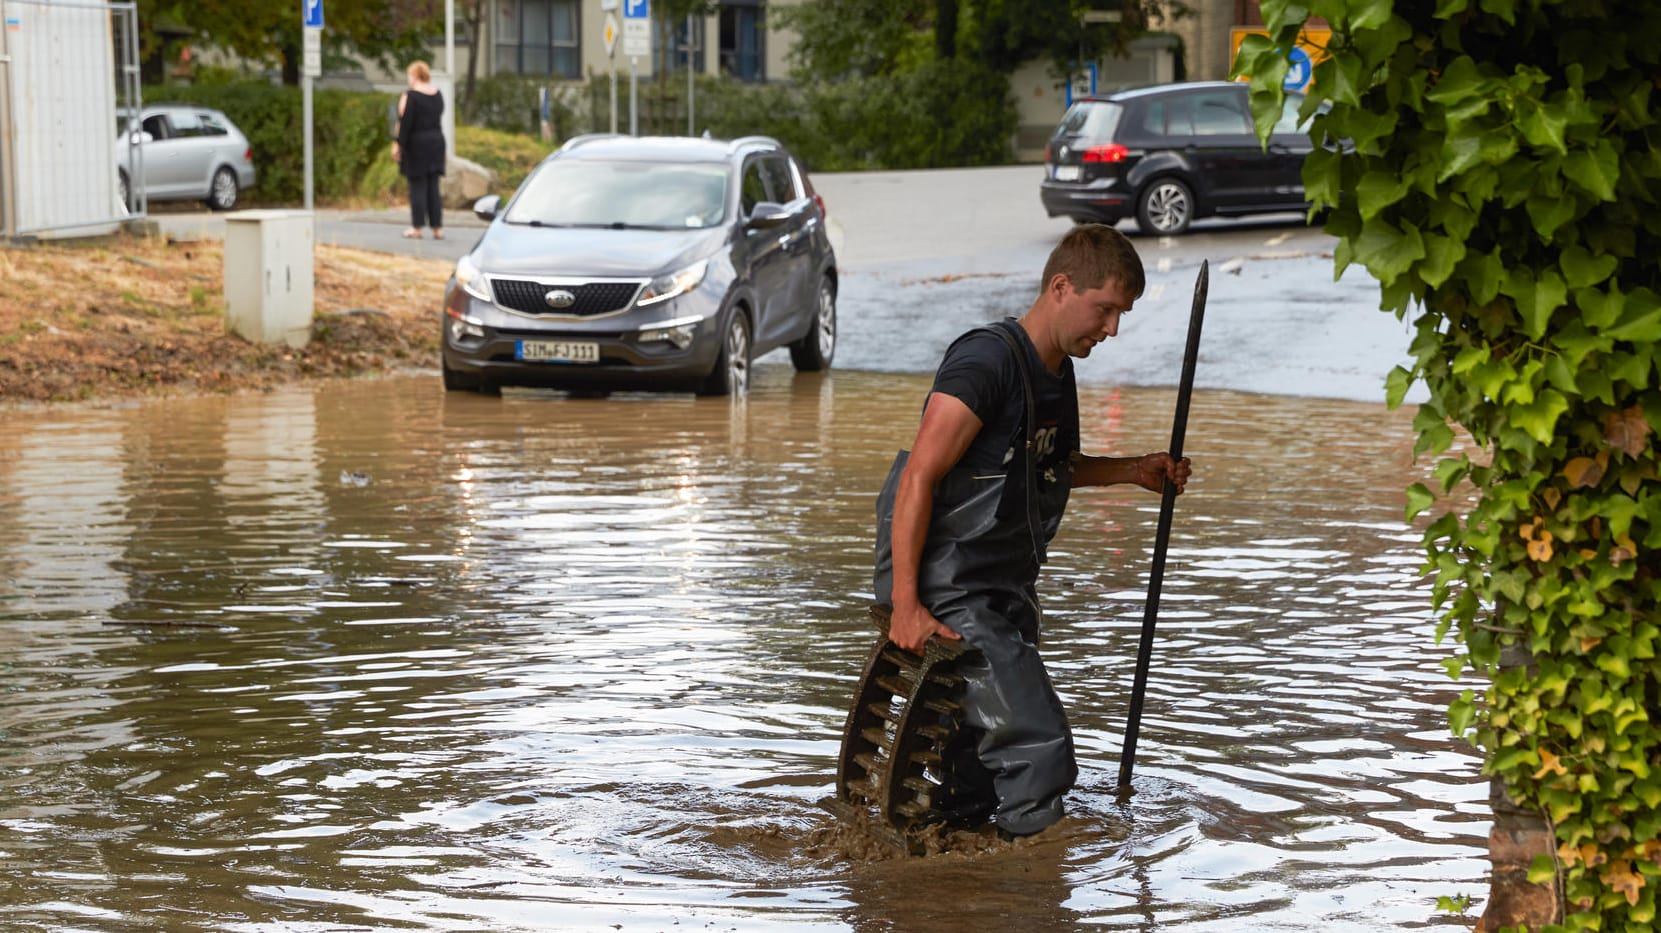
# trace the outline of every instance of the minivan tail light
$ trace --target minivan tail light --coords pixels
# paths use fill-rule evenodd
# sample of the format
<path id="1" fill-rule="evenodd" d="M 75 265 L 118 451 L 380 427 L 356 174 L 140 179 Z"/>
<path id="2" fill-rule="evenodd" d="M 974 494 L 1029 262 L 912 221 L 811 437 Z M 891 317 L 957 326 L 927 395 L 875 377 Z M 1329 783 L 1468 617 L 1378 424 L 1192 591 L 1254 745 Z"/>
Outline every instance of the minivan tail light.
<path id="1" fill-rule="evenodd" d="M 1100 145 L 1084 149 L 1082 156 L 1082 162 L 1112 163 L 1124 161 L 1130 155 L 1127 147 L 1117 144 Z"/>

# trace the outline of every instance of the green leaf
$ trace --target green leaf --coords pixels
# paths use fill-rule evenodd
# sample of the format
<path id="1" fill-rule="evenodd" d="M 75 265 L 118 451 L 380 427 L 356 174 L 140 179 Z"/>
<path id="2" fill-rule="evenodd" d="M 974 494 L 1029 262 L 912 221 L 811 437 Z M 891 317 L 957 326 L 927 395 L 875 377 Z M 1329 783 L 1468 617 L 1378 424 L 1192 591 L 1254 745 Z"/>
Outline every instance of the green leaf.
<path id="1" fill-rule="evenodd" d="M 1439 0 L 1434 15 L 1437 20 L 1451 19 L 1456 14 L 1463 12 L 1469 7 L 1471 0 Z"/>
<path id="2" fill-rule="evenodd" d="M 1385 208 L 1401 200 L 1408 190 L 1409 181 L 1393 171 L 1367 171 L 1356 185 L 1357 204 L 1360 215 L 1364 221 L 1372 218 Z"/>
<path id="3" fill-rule="evenodd" d="M 1364 225 L 1362 232 L 1354 247 L 1354 259 L 1364 264 L 1386 287 L 1392 283 L 1425 255 L 1423 239 L 1416 228 L 1409 226 L 1404 230 L 1399 230 L 1386 222 L 1376 219 Z"/>
<path id="4" fill-rule="evenodd" d="M 1446 66 L 1433 88 L 1426 93 L 1427 99 L 1446 106 L 1472 96 L 1485 95 L 1495 81 L 1483 75 L 1475 61 L 1468 55 L 1461 55 Z"/>
<path id="5" fill-rule="evenodd" d="M 1243 37 L 1237 53 L 1234 65 L 1228 76 L 1231 80 L 1253 75 L 1257 65 L 1256 59 L 1266 54 L 1273 55 L 1275 51 L 1273 42 L 1268 35 L 1260 33 L 1249 33 Z"/>
<path id="6" fill-rule="evenodd" d="M 1484 305 L 1492 301 L 1499 293 L 1505 274 L 1504 264 L 1497 255 L 1490 253 L 1468 254 L 1457 269 L 1470 290 L 1472 300 L 1479 305 Z"/>
<path id="7" fill-rule="evenodd" d="M 1536 232 L 1543 241 L 1549 241 L 1555 232 L 1573 219 L 1577 205 L 1576 198 L 1566 193 L 1554 197 L 1536 189 L 1529 194 L 1525 202 L 1525 208 Z"/>
<path id="8" fill-rule="evenodd" d="M 1322 148 L 1315 148 L 1304 160 L 1301 172 L 1307 198 L 1314 204 L 1332 206 L 1338 204 L 1341 188 L 1341 158 L 1340 153 Z"/>
<path id="9" fill-rule="evenodd" d="M 1608 290 L 1588 287 L 1577 290 L 1574 295 L 1575 304 L 1581 313 L 1581 318 L 1588 326 L 1601 330 L 1612 326 L 1618 321 L 1625 306 L 1624 296 L 1617 286 L 1611 283 Z"/>
<path id="10" fill-rule="evenodd" d="M 1557 421 L 1568 408 L 1568 401 L 1560 391 L 1548 387 L 1537 394 L 1533 402 L 1526 405 L 1517 405 L 1509 408 L 1511 423 L 1525 432 L 1541 445 L 1550 444 L 1554 436 Z"/>
<path id="11" fill-rule="evenodd" d="M 1515 10 L 1516 0 L 1480 0 L 1480 8 L 1484 11 L 1497 16 L 1508 25 L 1515 25 Z"/>
<path id="12" fill-rule="evenodd" d="M 1617 340 L 1627 340 L 1642 343 L 1652 343 L 1661 339 L 1661 298 L 1648 288 L 1639 288 L 1628 295 L 1620 317 L 1616 324 L 1604 331 L 1604 335 Z"/>
<path id="13" fill-rule="evenodd" d="M 1614 273 L 1619 261 L 1614 256 L 1602 255 L 1595 256 L 1579 245 L 1572 245 L 1564 251 L 1560 258 L 1559 263 L 1569 288 L 1577 289 L 1600 283 Z"/>
<path id="14" fill-rule="evenodd" d="M 1385 379 L 1387 408 L 1393 410 L 1400 406 L 1413 381 L 1413 374 L 1401 366 L 1394 366 Z"/>
<path id="15" fill-rule="evenodd" d="M 1433 505 L 1435 501 L 1435 495 L 1422 483 L 1413 483 L 1406 491 L 1406 520 L 1410 521 Z"/>
<path id="16" fill-rule="evenodd" d="M 1502 290 L 1515 299 L 1519 313 L 1523 317 L 1525 333 L 1533 340 L 1538 340 L 1545 334 L 1552 314 L 1565 303 L 1568 288 L 1560 275 L 1553 268 L 1542 271 L 1538 280 L 1534 280 L 1528 268 L 1519 268 L 1511 271 L 1507 276 Z"/>
<path id="17" fill-rule="evenodd" d="M 1420 277 L 1432 288 L 1439 287 L 1451 276 L 1457 263 L 1463 258 L 1466 248 L 1463 242 L 1448 237 L 1427 233 L 1424 237 L 1425 258 L 1419 267 Z"/>
<path id="18" fill-rule="evenodd" d="M 1392 14 L 1393 0 L 1351 0 L 1347 5 L 1351 11 L 1350 29 L 1355 31 L 1378 28 L 1388 22 Z"/>
<path id="19" fill-rule="evenodd" d="M 1561 153 L 1567 153 L 1564 136 L 1569 116 L 1560 108 L 1534 100 L 1519 101 L 1515 123 L 1527 141 L 1536 147 L 1553 149 Z"/>
<path id="20" fill-rule="evenodd" d="M 1570 152 L 1564 161 L 1563 174 L 1581 188 L 1592 194 L 1600 201 L 1610 201 L 1615 199 L 1615 185 L 1619 177 L 1619 157 L 1613 145 L 1606 139 L 1600 139 L 1593 150 L 1577 150 Z"/>
<path id="21" fill-rule="evenodd" d="M 1557 876 L 1556 864 L 1551 854 L 1539 854 L 1532 859 L 1526 879 L 1532 884 L 1543 884 L 1553 881 Z"/>

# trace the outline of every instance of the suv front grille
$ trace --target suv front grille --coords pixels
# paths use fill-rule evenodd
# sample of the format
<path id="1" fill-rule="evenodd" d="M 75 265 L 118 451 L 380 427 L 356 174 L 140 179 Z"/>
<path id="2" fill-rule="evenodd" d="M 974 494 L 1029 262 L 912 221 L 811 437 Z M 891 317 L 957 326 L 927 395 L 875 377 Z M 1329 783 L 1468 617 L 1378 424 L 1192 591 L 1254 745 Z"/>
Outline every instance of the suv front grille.
<path id="1" fill-rule="evenodd" d="M 530 280 L 496 279 L 491 282 L 496 302 L 503 307 L 526 314 L 593 316 L 621 310 L 630 304 L 641 287 L 641 282 L 598 282 L 575 284 L 550 285 Z M 567 291 L 576 299 L 571 305 L 561 308 L 551 307 L 545 296 L 554 291 Z"/>

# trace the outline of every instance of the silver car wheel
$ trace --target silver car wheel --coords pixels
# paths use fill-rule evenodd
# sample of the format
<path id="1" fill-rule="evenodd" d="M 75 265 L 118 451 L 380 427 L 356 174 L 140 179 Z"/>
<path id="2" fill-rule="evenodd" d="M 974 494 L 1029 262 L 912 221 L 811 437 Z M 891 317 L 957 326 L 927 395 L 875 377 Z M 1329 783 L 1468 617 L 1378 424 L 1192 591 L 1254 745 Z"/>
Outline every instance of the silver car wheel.
<path id="1" fill-rule="evenodd" d="M 821 281 L 819 289 L 818 322 L 818 345 L 821 358 L 828 361 L 833 357 L 836 341 L 836 318 L 835 295 L 829 281 Z"/>
<path id="2" fill-rule="evenodd" d="M 725 342 L 726 372 L 726 382 L 729 395 L 738 396 L 747 394 L 750 368 L 748 329 L 741 314 L 734 313 L 730 320 Z"/>
<path id="3" fill-rule="evenodd" d="M 1154 232 L 1165 234 L 1181 232 L 1188 226 L 1191 210 L 1189 191 L 1179 182 L 1167 179 L 1155 183 L 1146 195 L 1144 201 L 1144 213 Z"/>
<path id="4" fill-rule="evenodd" d="M 238 192 L 238 186 L 235 176 L 229 168 L 220 168 L 213 177 L 210 198 L 215 209 L 227 210 L 235 205 Z"/>

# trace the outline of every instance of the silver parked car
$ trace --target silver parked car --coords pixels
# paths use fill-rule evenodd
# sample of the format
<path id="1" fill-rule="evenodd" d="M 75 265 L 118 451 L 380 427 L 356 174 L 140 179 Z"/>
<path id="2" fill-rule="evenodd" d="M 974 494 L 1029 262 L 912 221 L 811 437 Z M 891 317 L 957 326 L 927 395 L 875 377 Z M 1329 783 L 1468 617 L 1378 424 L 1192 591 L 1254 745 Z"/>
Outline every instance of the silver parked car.
<path id="1" fill-rule="evenodd" d="M 240 190 L 253 186 L 256 178 L 250 144 L 242 132 L 220 111 L 186 104 L 158 104 L 144 107 L 135 122 L 129 109 L 117 114 L 117 141 L 115 154 L 122 202 L 132 208 L 135 179 L 142 179 L 142 191 L 147 201 L 202 200 L 213 210 L 229 210 L 236 205 Z"/>

